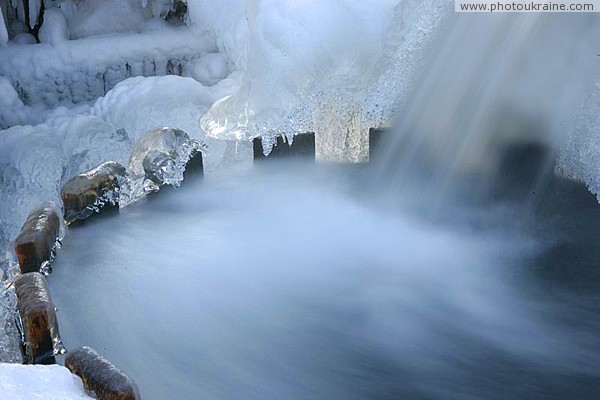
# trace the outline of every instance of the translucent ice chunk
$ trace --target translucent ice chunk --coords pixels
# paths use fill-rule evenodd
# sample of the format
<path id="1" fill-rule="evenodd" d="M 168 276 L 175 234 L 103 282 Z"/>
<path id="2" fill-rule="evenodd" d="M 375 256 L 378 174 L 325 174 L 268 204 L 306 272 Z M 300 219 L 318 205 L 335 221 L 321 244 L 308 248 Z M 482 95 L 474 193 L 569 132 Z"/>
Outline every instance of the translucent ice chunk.
<path id="1" fill-rule="evenodd" d="M 177 188 L 181 183 L 187 162 L 199 151 L 207 148 L 205 143 L 191 138 L 187 133 L 177 128 L 162 127 L 151 130 L 144 134 L 135 146 L 130 157 L 128 169 L 130 180 L 122 185 L 120 197 L 120 207 L 124 207 L 138 198 L 148 193 L 158 191 L 160 187 L 165 184 L 171 185 Z"/>

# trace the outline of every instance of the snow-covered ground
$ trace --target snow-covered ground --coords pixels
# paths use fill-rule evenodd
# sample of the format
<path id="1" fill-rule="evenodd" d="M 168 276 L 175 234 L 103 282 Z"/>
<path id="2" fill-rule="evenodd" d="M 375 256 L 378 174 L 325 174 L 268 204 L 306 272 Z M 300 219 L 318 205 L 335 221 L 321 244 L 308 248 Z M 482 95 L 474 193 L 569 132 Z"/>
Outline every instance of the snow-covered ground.
<path id="1" fill-rule="evenodd" d="M 57 365 L 28 365 L 0 363 L 0 392 L 3 399 L 10 400 L 32 400 L 36 399 L 51 400 L 87 400 L 92 399 L 85 392 L 80 378 L 72 374 L 67 368 Z"/>

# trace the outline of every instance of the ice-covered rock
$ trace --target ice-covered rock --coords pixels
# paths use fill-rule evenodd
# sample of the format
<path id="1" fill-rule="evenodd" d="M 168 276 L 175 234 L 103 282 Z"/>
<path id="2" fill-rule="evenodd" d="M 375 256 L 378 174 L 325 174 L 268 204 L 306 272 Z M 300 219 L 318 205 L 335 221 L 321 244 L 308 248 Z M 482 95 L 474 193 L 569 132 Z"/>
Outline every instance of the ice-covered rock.
<path id="1" fill-rule="evenodd" d="M 52 301 L 45 277 L 41 273 L 31 272 L 19 276 L 15 279 L 14 284 L 18 301 L 18 308 L 21 319 L 25 349 L 25 362 L 35 364 L 55 364 L 55 355 L 64 354 L 66 351 L 61 341 L 55 311 L 55 307 Z"/>
<path id="2" fill-rule="evenodd" d="M 20 233 L 15 240 L 15 250 L 19 265 L 22 273 L 33 272 L 39 272 L 48 273 L 52 271 L 50 265 L 54 258 L 56 251 L 60 246 L 60 241 L 64 235 L 64 224 L 60 208 L 53 202 L 47 202 L 40 205 L 31 211 Z"/>
<path id="3" fill-rule="evenodd" d="M 55 400 L 91 400 L 91 397 L 86 395 L 80 378 L 72 374 L 67 368 L 57 365 L 33 365 L 11 364 L 0 363 L 0 393 L 2 393 L 2 398 L 8 400 L 30 400 L 34 399 Z"/>
<path id="4" fill-rule="evenodd" d="M 96 399 L 103 400 L 140 400 L 139 390 L 135 382 L 109 361 L 104 358 L 95 350 L 89 347 L 85 346 L 69 352 L 65 359 L 65 366 L 73 373 L 81 378 L 86 389 L 95 393 Z"/>
<path id="5" fill-rule="evenodd" d="M 183 180 L 183 175 L 187 163 L 198 151 L 207 149 L 204 142 L 193 139 L 185 132 L 176 128 L 163 127 L 150 130 L 144 134 L 135 146 L 132 152 L 127 169 L 130 180 L 130 185 L 122 188 L 120 206 L 125 206 L 147 193 L 158 191 L 161 186 L 167 184 L 178 188 Z"/>
<path id="6" fill-rule="evenodd" d="M 62 189 L 61 196 L 63 203 L 65 222 L 70 223 L 76 220 L 88 218 L 93 212 L 99 212 L 106 204 L 115 205 L 119 202 L 120 183 L 127 179 L 125 168 L 117 162 L 113 161 L 107 161 L 89 170 L 75 176 L 65 183 Z"/>

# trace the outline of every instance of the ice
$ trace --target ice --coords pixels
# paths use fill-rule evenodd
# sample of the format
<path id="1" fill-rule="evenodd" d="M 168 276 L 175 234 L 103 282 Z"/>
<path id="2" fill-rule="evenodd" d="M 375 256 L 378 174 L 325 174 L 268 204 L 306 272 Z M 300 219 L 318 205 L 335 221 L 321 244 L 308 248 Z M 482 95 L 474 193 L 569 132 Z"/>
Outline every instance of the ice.
<path id="1" fill-rule="evenodd" d="M 65 41 L 69 39 L 66 17 L 59 8 L 50 8 L 44 11 L 44 20 L 39 32 L 39 37 L 41 42 L 54 44 Z"/>
<path id="2" fill-rule="evenodd" d="M 212 86 L 227 76 L 228 72 L 227 60 L 222 53 L 209 53 L 190 64 L 189 75 L 201 83 L 206 86 Z"/>
<path id="3" fill-rule="evenodd" d="M 26 1 L 28 2 L 29 10 L 29 24 L 31 28 L 33 28 L 37 25 L 41 7 L 42 3 L 42 0 L 20 0 L 22 1 Z"/>
<path id="4" fill-rule="evenodd" d="M 68 21 L 71 39 L 75 39 L 101 35 L 128 32 L 138 32 L 142 30 L 145 22 L 145 18 L 144 11 L 140 2 L 136 0 L 87 0 L 82 2 L 78 2 L 73 14 L 68 17 Z"/>
<path id="5" fill-rule="evenodd" d="M 230 97 L 216 102 L 202 118 L 201 127 L 211 136 L 226 138 L 248 138 L 259 136 L 286 134 L 288 137 L 298 133 L 315 131 L 317 125 L 326 123 L 314 117 L 327 115 L 329 109 L 336 107 L 342 115 L 357 114 L 366 128 L 389 123 L 396 109 L 397 86 L 391 78 L 402 75 L 402 82 L 410 81 L 419 68 L 414 67 L 446 16 L 451 13 L 450 2 L 434 0 L 412 1 L 382 0 L 376 4 L 347 0 L 303 2 L 301 6 L 294 1 L 263 0 L 258 2 L 246 1 L 245 14 L 238 11 L 227 17 L 216 17 L 212 24 L 215 32 L 241 33 L 216 40 L 222 50 L 227 52 L 237 67 L 245 70 L 244 79 L 240 90 Z M 223 5 L 205 6 L 205 12 L 212 12 L 211 16 L 228 11 L 238 2 L 230 2 Z M 237 26 L 245 22 L 247 27 L 247 34 Z M 377 96 L 378 101 L 373 103 L 368 98 Z"/>
<path id="6" fill-rule="evenodd" d="M 32 34 L 26 33 L 19 33 L 13 37 L 13 42 L 16 44 L 28 45 L 29 44 L 36 44 L 37 42 L 35 38 Z"/>
<path id="7" fill-rule="evenodd" d="M 580 113 L 575 130 L 572 133 L 565 141 L 560 148 L 556 166 L 556 172 L 564 177 L 585 183 L 590 191 L 595 195 L 600 203 L 600 175 L 598 167 L 600 164 L 600 138 L 599 134 L 600 126 L 600 84 L 598 84 L 596 90 L 589 98 L 583 107 Z"/>
<path id="8" fill-rule="evenodd" d="M 0 363 L 0 391 L 4 399 L 11 400 L 30 400 L 34 399 L 55 400 L 90 400 L 91 398 L 86 395 L 80 378 L 70 373 L 68 369 L 62 366 L 56 365 L 50 365 L 46 366 L 38 365 L 4 364 Z"/>
<path id="9" fill-rule="evenodd" d="M 129 35 L 125 37 L 117 35 L 87 38 L 79 40 L 61 41 L 52 45 L 43 43 L 36 46 L 12 45 L 2 47 L 0 51 L 0 75 L 9 79 L 25 106 L 19 113 L 19 118 L 12 117 L 5 121 L 0 117 L 0 126 L 7 126 L 37 124 L 43 122 L 49 112 L 46 108 L 55 108 L 60 105 L 71 109 L 75 104 L 92 103 L 112 89 L 118 83 L 128 78 L 141 75 L 152 76 L 166 74 L 169 60 L 177 60 L 182 66 L 184 75 L 189 65 L 200 57 L 217 49 L 214 40 L 203 33 L 195 33 L 184 27 L 171 27 L 167 30 L 153 31 Z M 0 115 L 11 115 L 12 111 L 0 109 Z"/>
<path id="10" fill-rule="evenodd" d="M 187 163 L 198 151 L 207 149 L 204 142 L 193 139 L 185 132 L 179 129 L 167 127 L 162 127 L 148 131 L 138 142 L 132 151 L 127 170 L 131 180 L 130 185 L 122 188 L 119 203 L 120 207 L 126 206 L 139 197 L 148 193 L 158 191 L 160 187 L 165 184 L 178 188 L 183 180 L 183 175 Z"/>
<path id="11" fill-rule="evenodd" d="M 0 46 L 3 46 L 7 44 L 9 39 L 8 32 L 6 24 L 6 20 L 4 18 L 3 14 L 2 7 L 0 7 Z"/>
<path id="12" fill-rule="evenodd" d="M 0 362 L 18 363 L 22 362 L 22 356 L 19 348 L 20 344 L 20 334 L 17 325 L 17 301 L 15 292 L 13 287 L 6 287 L 3 283 L 0 287 Z"/>

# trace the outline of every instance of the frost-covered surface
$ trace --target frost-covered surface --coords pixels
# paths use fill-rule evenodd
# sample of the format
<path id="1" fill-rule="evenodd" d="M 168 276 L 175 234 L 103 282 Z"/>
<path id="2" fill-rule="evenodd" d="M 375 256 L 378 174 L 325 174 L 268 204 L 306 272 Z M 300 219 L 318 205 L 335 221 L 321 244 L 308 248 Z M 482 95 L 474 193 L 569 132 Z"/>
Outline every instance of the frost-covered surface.
<path id="1" fill-rule="evenodd" d="M 600 84 L 598 84 L 596 90 L 589 98 L 583 108 L 577 122 L 576 128 L 560 148 L 556 166 L 556 172 L 564 177 L 585 183 L 590 191 L 600 200 Z"/>
<path id="2" fill-rule="evenodd" d="M 31 400 L 35 399 L 54 400 L 89 400 L 92 398 L 87 396 L 85 392 L 80 378 L 72 374 L 67 368 L 57 365 L 28 365 L 0 363 L 0 391 L 3 399 L 12 400 Z"/>
<path id="3" fill-rule="evenodd" d="M 160 76 L 168 74 L 192 75 L 192 69 L 188 70 L 188 63 L 192 63 L 194 74 L 198 74 L 195 62 L 207 53 L 216 51 L 214 40 L 204 35 L 194 33 L 186 27 L 129 35 L 125 37 L 117 36 L 96 37 L 73 41 L 60 41 L 52 45 L 48 43 L 33 45 L 13 45 L 0 48 L 0 75 L 9 79 L 19 99 L 26 107 L 20 106 L 13 100 L 8 106 L 4 106 L 4 100 L 0 100 L 0 127 L 41 123 L 47 116 L 46 108 L 61 105 L 72 108 L 74 103 L 88 102 L 104 95 L 118 83 L 129 77 L 138 76 Z M 4 93 L 6 83 L 0 83 Z"/>
<path id="4" fill-rule="evenodd" d="M 23 361 L 19 346 L 20 344 L 20 334 L 17 325 L 17 298 L 13 287 L 5 287 L 4 281 L 0 288 L 0 358 L 1 362 L 19 363 Z"/>
<path id="5" fill-rule="evenodd" d="M 245 7 L 239 7 L 240 0 L 204 6 L 204 12 L 213 17 L 213 28 L 218 33 L 229 32 L 217 42 L 245 73 L 243 84 L 236 94 L 213 105 L 201 122 L 203 129 L 212 136 L 243 138 L 284 134 L 290 136 L 299 132 L 312 131 L 321 121 L 314 118 L 324 114 L 319 110 L 335 106 L 341 115 L 353 114 L 351 110 L 358 112 L 366 125 L 378 126 L 390 120 L 398 107 L 399 94 L 407 94 L 409 83 L 418 69 L 424 51 L 447 15 L 452 12 L 449 1 L 429 0 L 383 0 L 376 3 L 339 0 L 325 2 L 314 0 L 300 3 L 290 0 L 245 1 Z M 246 29 L 239 28 L 247 21 Z"/>

